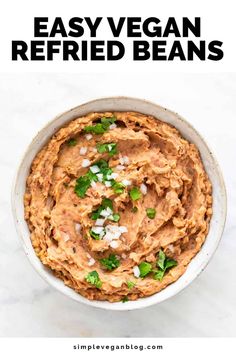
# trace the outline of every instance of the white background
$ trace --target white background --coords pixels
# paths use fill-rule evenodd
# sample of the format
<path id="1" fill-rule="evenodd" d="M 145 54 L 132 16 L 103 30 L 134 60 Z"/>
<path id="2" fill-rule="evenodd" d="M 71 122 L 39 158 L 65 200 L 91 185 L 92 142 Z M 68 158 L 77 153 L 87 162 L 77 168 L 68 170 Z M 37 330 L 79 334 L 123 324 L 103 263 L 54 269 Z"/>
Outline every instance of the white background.
<path id="1" fill-rule="evenodd" d="M 1 120 L 0 125 L 0 157 L 1 165 L 0 184 L 1 188 L 0 219 L 0 336 L 10 336 L 103 337 L 185 337 L 236 336 L 236 283 L 235 279 L 236 259 L 236 245 L 235 241 L 236 225 L 236 171 L 235 166 L 236 156 L 236 135 L 235 110 L 236 74 L 139 74 L 132 75 L 124 74 L 93 74 L 89 75 L 69 74 L 23 74 L 0 75 Z M 228 218 L 224 234 L 218 250 L 208 267 L 194 283 L 175 297 L 161 304 L 145 309 L 122 313 L 100 310 L 76 303 L 55 291 L 40 278 L 28 262 L 14 228 L 10 206 L 10 196 L 12 179 L 22 154 L 32 138 L 45 123 L 59 113 L 83 102 L 99 96 L 128 95 L 149 99 L 173 110 L 184 116 L 205 138 L 214 151 L 223 171 L 228 193 Z"/>

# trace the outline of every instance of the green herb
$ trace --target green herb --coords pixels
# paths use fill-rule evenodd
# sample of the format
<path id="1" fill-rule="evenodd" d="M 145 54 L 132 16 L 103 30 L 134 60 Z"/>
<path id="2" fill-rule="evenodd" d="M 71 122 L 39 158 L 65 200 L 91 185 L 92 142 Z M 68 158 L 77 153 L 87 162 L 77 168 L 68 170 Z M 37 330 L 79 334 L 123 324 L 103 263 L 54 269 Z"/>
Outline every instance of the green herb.
<path id="1" fill-rule="evenodd" d="M 120 194 L 124 192 L 125 187 L 121 182 L 117 182 L 114 180 L 110 181 L 112 182 L 112 187 L 114 191 L 116 194 Z"/>
<path id="2" fill-rule="evenodd" d="M 101 205 L 105 208 L 109 207 L 112 211 L 113 209 L 113 204 L 111 199 L 107 198 L 103 198 L 102 203 Z"/>
<path id="3" fill-rule="evenodd" d="M 96 240 L 100 240 L 100 237 L 98 233 L 97 235 L 94 231 L 90 230 L 89 232 L 92 238 L 94 238 Z"/>
<path id="4" fill-rule="evenodd" d="M 131 289 L 137 284 L 131 281 L 127 281 L 127 285 L 129 289 Z"/>
<path id="5" fill-rule="evenodd" d="M 109 217 L 109 219 L 115 222 L 118 222 L 120 219 L 120 215 L 117 213 L 114 214 Z"/>
<path id="6" fill-rule="evenodd" d="M 91 217 L 92 220 L 97 220 L 100 216 L 101 212 L 108 207 L 112 210 L 113 210 L 113 207 L 112 200 L 107 198 L 104 198 L 102 201 L 101 206 L 100 204 L 99 208 L 92 212 Z"/>
<path id="7" fill-rule="evenodd" d="M 148 218 L 153 219 L 155 218 L 156 214 L 156 210 L 153 208 L 148 208 L 146 209 L 146 213 L 148 217 Z"/>
<path id="8" fill-rule="evenodd" d="M 138 209 L 137 206 L 135 206 L 130 210 L 134 213 L 137 213 Z"/>
<path id="9" fill-rule="evenodd" d="M 123 303 L 130 301 L 129 300 L 127 296 L 124 296 L 122 300 Z"/>
<path id="10" fill-rule="evenodd" d="M 96 125 L 93 125 L 85 127 L 84 130 L 86 132 L 90 132 L 96 134 L 101 134 L 105 133 L 107 129 L 105 129 L 101 123 L 97 123 Z"/>
<path id="11" fill-rule="evenodd" d="M 116 121 L 116 117 L 112 116 L 113 117 L 102 117 L 100 122 L 94 125 L 88 126 L 84 128 L 84 131 L 87 132 L 91 132 L 97 134 L 102 134 L 106 132 L 111 124 L 112 124 Z"/>
<path id="12" fill-rule="evenodd" d="M 152 265 L 150 263 L 146 262 L 141 262 L 139 266 L 140 273 L 140 277 L 142 278 L 144 277 L 150 273 L 152 269 Z"/>
<path id="13" fill-rule="evenodd" d="M 140 190 L 136 187 L 133 187 L 130 191 L 129 193 L 132 200 L 135 201 L 141 198 L 141 194 Z"/>
<path id="14" fill-rule="evenodd" d="M 99 274 L 98 275 L 97 271 L 93 271 L 89 273 L 88 273 L 86 277 L 85 275 L 85 280 L 89 283 L 93 285 L 97 288 L 101 288 L 102 284 L 101 279 L 100 281 Z"/>
<path id="15" fill-rule="evenodd" d="M 107 143 L 103 144 L 97 144 L 97 149 L 99 153 L 103 153 L 108 152 L 109 156 L 113 156 L 118 153 L 117 148 L 117 144 L 115 143 Z"/>
<path id="16" fill-rule="evenodd" d="M 71 146 L 75 146 L 77 143 L 76 139 L 72 138 L 67 141 L 67 145 L 73 147 Z"/>
<path id="17" fill-rule="evenodd" d="M 101 159 L 94 165 L 97 165 L 99 167 L 100 171 L 99 174 L 100 172 L 103 176 L 103 181 L 104 183 L 107 179 L 108 175 L 111 175 L 113 171 L 112 170 L 109 166 L 107 161 L 103 159 Z"/>
<path id="18" fill-rule="evenodd" d="M 90 186 L 91 185 L 91 181 L 89 177 L 86 175 L 80 177 L 76 180 L 76 184 L 74 190 L 77 195 L 82 198 L 84 197 L 86 192 Z"/>
<path id="19" fill-rule="evenodd" d="M 173 259 L 168 258 L 162 250 L 159 251 L 159 256 L 157 261 L 157 265 L 160 269 L 154 272 L 154 279 L 157 280 L 161 281 L 162 280 L 167 269 L 169 269 L 177 265 L 177 261 Z"/>
<path id="20" fill-rule="evenodd" d="M 161 250 L 159 252 L 159 257 L 157 261 L 157 266 L 163 270 L 164 270 L 165 265 L 164 267 L 164 265 L 166 257 L 165 253 Z"/>
<path id="21" fill-rule="evenodd" d="M 106 258 L 100 259 L 100 263 L 106 268 L 109 270 L 112 270 L 116 268 L 120 265 L 120 262 L 116 255 L 112 254 L 110 254 L 108 258 Z"/>
<path id="22" fill-rule="evenodd" d="M 163 270 L 156 270 L 154 273 L 154 277 L 152 277 L 156 280 L 162 281 L 161 280 L 163 279 L 165 271 Z"/>

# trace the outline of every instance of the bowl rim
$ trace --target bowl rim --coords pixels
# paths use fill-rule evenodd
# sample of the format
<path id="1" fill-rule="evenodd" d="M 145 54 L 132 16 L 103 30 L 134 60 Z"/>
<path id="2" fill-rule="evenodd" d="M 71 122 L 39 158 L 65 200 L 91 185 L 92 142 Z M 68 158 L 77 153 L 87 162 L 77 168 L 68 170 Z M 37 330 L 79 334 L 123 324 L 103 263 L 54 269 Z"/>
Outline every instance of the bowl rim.
<path id="1" fill-rule="evenodd" d="M 119 96 L 104 96 L 87 101 L 62 112 L 58 114 L 53 118 L 49 119 L 49 121 L 40 128 L 24 150 L 18 162 L 12 183 L 11 196 L 11 206 L 15 227 L 17 234 L 20 238 L 24 251 L 30 263 L 37 273 L 51 286 L 65 296 L 79 303 L 106 310 L 119 311 L 125 311 L 141 309 L 163 302 L 178 294 L 191 284 L 193 280 L 197 278 L 206 267 L 218 248 L 221 239 L 224 231 L 227 213 L 227 196 L 225 184 L 222 171 L 212 149 L 195 127 L 179 114 L 152 101 L 145 99 L 128 96 Z M 37 140 L 38 136 L 48 129 L 51 125 L 62 118 L 66 114 L 91 104 L 111 100 L 124 100 L 135 101 L 140 103 L 144 103 L 165 111 L 173 115 L 191 130 L 193 131 L 203 144 L 212 158 L 215 168 L 215 172 L 218 176 L 221 190 L 221 196 L 223 201 L 222 210 L 222 215 L 218 232 L 218 236 L 210 252 L 207 253 L 199 268 L 192 272 L 187 281 L 179 288 L 172 293 L 166 295 L 162 300 L 154 297 L 162 292 L 161 291 L 150 296 L 125 303 L 122 303 L 122 306 L 117 306 L 120 302 L 111 303 L 107 301 L 103 301 L 89 300 L 65 285 L 61 279 L 60 283 L 56 283 L 52 280 L 57 277 L 53 273 L 49 276 L 44 268 L 39 268 L 36 264 L 39 260 L 35 253 L 30 254 L 27 246 L 25 242 L 23 233 L 18 224 L 21 220 L 18 221 L 17 210 L 15 199 L 18 179 L 21 173 L 22 166 L 31 148 Z M 62 123 L 58 130 L 70 121 L 71 121 L 77 118 L 71 118 L 73 119 L 68 119 L 66 123 Z M 176 284 L 183 275 L 182 275 L 173 283 L 166 287 Z M 39 148 L 34 156 L 41 150 Z M 165 122 L 166 121 L 158 117 L 157 118 Z M 65 291 L 66 287 L 70 291 Z M 201 253 L 202 247 L 198 253 Z M 208 233 L 210 232 L 210 225 Z M 142 113 L 139 109 L 138 111 Z M 171 122 L 170 124 L 174 126 Z M 193 261 L 191 260 L 189 264 Z"/>

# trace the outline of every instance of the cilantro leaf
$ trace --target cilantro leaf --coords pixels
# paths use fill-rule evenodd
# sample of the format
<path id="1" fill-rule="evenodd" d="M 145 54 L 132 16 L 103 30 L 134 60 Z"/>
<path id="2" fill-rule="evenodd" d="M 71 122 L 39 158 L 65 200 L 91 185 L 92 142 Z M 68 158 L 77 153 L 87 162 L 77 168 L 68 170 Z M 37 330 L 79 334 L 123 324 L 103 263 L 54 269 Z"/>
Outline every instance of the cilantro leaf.
<path id="1" fill-rule="evenodd" d="M 100 263 L 106 268 L 109 270 L 112 270 L 116 268 L 120 265 L 120 262 L 116 255 L 112 254 L 110 254 L 108 258 L 106 258 L 100 259 Z"/>
<path id="2" fill-rule="evenodd" d="M 137 213 L 138 209 L 137 206 L 135 206 L 130 210 L 134 213 Z"/>
<path id="3" fill-rule="evenodd" d="M 113 156 L 118 153 L 117 148 L 117 144 L 115 143 L 106 143 L 102 144 L 97 144 L 97 149 L 99 153 L 103 153 L 108 152 L 109 156 Z"/>
<path id="4" fill-rule="evenodd" d="M 138 267 L 139 267 L 140 273 L 140 277 L 143 278 L 150 273 L 152 269 L 152 265 L 150 263 L 146 262 L 141 262 Z"/>
<path id="5" fill-rule="evenodd" d="M 129 298 L 126 296 L 124 296 L 122 300 L 123 304 L 124 303 L 129 301 Z"/>
<path id="6" fill-rule="evenodd" d="M 76 181 L 76 184 L 74 189 L 76 194 L 80 197 L 82 198 L 84 197 L 86 192 L 90 186 L 92 181 L 95 181 L 95 183 L 98 179 L 96 175 L 97 174 L 92 173 L 90 169 L 84 176 L 80 176 Z"/>
<path id="7" fill-rule="evenodd" d="M 148 208 L 146 209 L 146 213 L 148 217 L 148 218 L 153 219 L 155 218 L 156 214 L 156 210 L 153 208 Z"/>
<path id="8" fill-rule="evenodd" d="M 125 187 L 121 182 L 117 182 L 114 180 L 110 181 L 112 182 L 112 187 L 114 191 L 116 194 L 120 194 L 124 192 Z"/>
<path id="9" fill-rule="evenodd" d="M 159 266 L 163 271 L 165 267 L 164 265 L 166 257 L 165 253 L 161 250 L 159 252 L 159 257 L 157 263 L 158 267 Z"/>
<path id="10" fill-rule="evenodd" d="M 133 187 L 130 191 L 129 193 L 132 200 L 135 201 L 141 198 L 141 194 L 140 190 L 136 187 Z"/>
<path id="11" fill-rule="evenodd" d="M 71 147 L 76 145 L 77 143 L 76 139 L 72 138 L 67 141 L 67 145 Z"/>
<path id="12" fill-rule="evenodd" d="M 163 270 L 158 270 L 154 272 L 154 277 L 152 277 L 156 280 L 157 280 L 161 281 L 163 278 L 165 271 Z"/>
<path id="13" fill-rule="evenodd" d="M 116 214 L 112 214 L 110 218 L 110 220 L 115 221 L 113 222 L 117 222 L 120 220 L 120 216 L 119 213 L 114 213 Z"/>
<path id="14" fill-rule="evenodd" d="M 86 132 L 90 132 L 96 134 L 101 134 L 105 133 L 107 129 L 103 127 L 104 126 L 100 123 L 97 123 L 97 124 L 85 127 L 84 130 Z"/>
<path id="15" fill-rule="evenodd" d="M 90 230 L 89 232 L 92 238 L 96 240 L 100 240 L 100 237 L 98 233 L 97 235 L 94 231 Z"/>
<path id="16" fill-rule="evenodd" d="M 177 261 L 176 260 L 167 258 L 165 264 L 165 269 L 171 268 L 175 266 L 177 266 Z"/>
<path id="17" fill-rule="evenodd" d="M 74 190 L 77 195 L 82 198 L 84 197 L 87 190 L 90 186 L 91 182 L 90 178 L 86 175 L 80 177 L 76 180 L 76 184 Z"/>
<path id="18" fill-rule="evenodd" d="M 108 162 L 106 160 L 102 159 L 98 160 L 100 161 L 97 161 L 95 165 L 97 165 L 99 167 L 100 171 L 99 174 L 100 172 L 103 176 L 103 181 L 104 183 L 107 179 L 107 176 L 112 174 L 112 172 L 113 172 L 111 168 L 109 168 Z"/>
<path id="19" fill-rule="evenodd" d="M 105 208 L 109 207 L 112 211 L 113 209 L 113 204 L 111 199 L 107 198 L 103 198 L 102 202 L 102 206 Z"/>
<path id="20" fill-rule="evenodd" d="M 102 134 L 106 132 L 111 124 L 112 124 L 116 121 L 116 117 L 114 116 L 111 117 L 102 117 L 100 121 L 100 122 L 96 123 L 98 124 L 88 126 L 84 128 L 84 131 L 87 132 L 91 132 L 95 134 Z"/>
<path id="21" fill-rule="evenodd" d="M 137 284 L 131 281 L 127 281 L 127 285 L 129 289 L 131 289 Z"/>
<path id="22" fill-rule="evenodd" d="M 159 252 L 159 257 L 157 261 L 157 265 L 159 268 L 158 270 L 154 271 L 154 279 L 157 280 L 161 281 L 163 278 L 167 269 L 169 269 L 177 265 L 178 264 L 176 260 L 172 259 L 166 257 L 165 253 L 161 250 Z"/>
<path id="23" fill-rule="evenodd" d="M 100 216 L 101 212 L 108 207 L 112 210 L 113 210 L 113 204 L 111 199 L 107 198 L 103 198 L 102 202 L 98 209 L 94 210 L 91 215 L 91 219 L 93 220 L 97 220 Z"/>
<path id="24" fill-rule="evenodd" d="M 89 283 L 93 285 L 97 288 L 101 288 L 102 284 L 102 281 L 100 280 L 99 275 L 97 271 L 93 271 L 89 273 L 85 276 L 85 280 Z"/>

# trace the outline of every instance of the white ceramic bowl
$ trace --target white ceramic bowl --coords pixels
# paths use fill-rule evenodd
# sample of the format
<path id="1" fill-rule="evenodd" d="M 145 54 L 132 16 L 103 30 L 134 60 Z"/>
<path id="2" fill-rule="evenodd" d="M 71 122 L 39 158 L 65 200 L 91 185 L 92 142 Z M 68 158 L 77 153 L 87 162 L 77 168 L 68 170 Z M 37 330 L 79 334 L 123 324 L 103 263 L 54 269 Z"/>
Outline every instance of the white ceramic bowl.
<path id="1" fill-rule="evenodd" d="M 108 97 L 94 100 L 74 108 L 58 116 L 46 125 L 37 135 L 32 141 L 24 155 L 17 172 L 13 187 L 12 196 L 12 208 L 18 234 L 20 235 L 26 253 L 32 265 L 42 277 L 57 290 L 78 302 L 105 309 L 114 310 L 127 310 L 136 309 L 159 303 L 173 296 L 182 290 L 194 280 L 203 270 L 213 255 L 217 247 L 223 232 L 226 215 L 226 193 L 223 178 L 218 164 L 211 151 L 203 139 L 193 127 L 181 117 L 175 113 L 154 103 L 139 99 L 126 97 Z M 194 257 L 188 266 L 186 272 L 175 282 L 160 292 L 149 297 L 123 303 L 110 303 L 106 301 L 91 301 L 78 294 L 70 288 L 64 285 L 62 281 L 54 276 L 52 272 L 45 267 L 36 256 L 30 240 L 30 234 L 24 218 L 23 196 L 25 191 L 25 185 L 31 164 L 36 154 L 56 131 L 66 123 L 80 116 L 97 111 L 135 111 L 151 115 L 176 127 L 186 139 L 194 143 L 199 149 L 206 170 L 213 186 L 213 215 L 211 221 L 209 233 L 203 246 L 199 253 Z"/>

